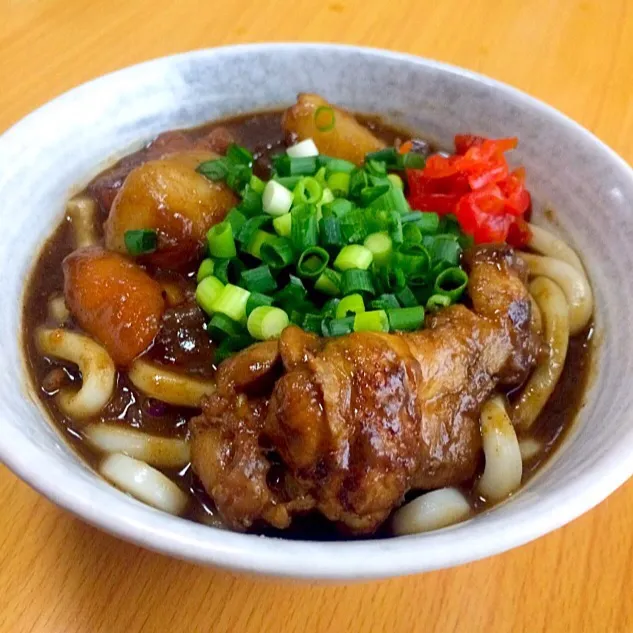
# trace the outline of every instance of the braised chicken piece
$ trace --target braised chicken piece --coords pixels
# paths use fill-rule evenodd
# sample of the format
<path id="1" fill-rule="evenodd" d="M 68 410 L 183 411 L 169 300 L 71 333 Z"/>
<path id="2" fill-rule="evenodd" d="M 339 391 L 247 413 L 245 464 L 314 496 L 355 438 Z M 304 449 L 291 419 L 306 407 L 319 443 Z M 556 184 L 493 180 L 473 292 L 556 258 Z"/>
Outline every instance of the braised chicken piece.
<path id="1" fill-rule="evenodd" d="M 302 93 L 298 95 L 297 103 L 284 112 L 282 123 L 282 128 L 289 144 L 312 138 L 321 154 L 348 160 L 358 165 L 362 163 L 366 154 L 384 148 L 386 144 L 379 139 L 369 130 L 358 122 L 353 115 L 341 108 L 332 105 L 317 94 Z"/>
<path id="2" fill-rule="evenodd" d="M 280 341 L 255 345 L 225 362 L 218 372 L 218 392 L 204 403 L 203 415 L 193 420 L 193 467 L 228 525 L 242 531 L 261 521 L 283 529 L 291 522 L 293 513 L 315 509 L 351 533 L 370 533 L 376 530 L 411 489 L 428 489 L 460 484 L 473 476 L 482 453 L 478 411 L 498 383 L 519 384 L 535 364 L 539 346 L 530 327 L 530 303 L 520 262 L 508 247 L 477 248 L 469 254 L 470 280 L 469 292 L 474 311 L 458 304 L 429 318 L 426 330 L 407 334 L 356 333 L 324 341 L 290 326 L 282 334 Z"/>

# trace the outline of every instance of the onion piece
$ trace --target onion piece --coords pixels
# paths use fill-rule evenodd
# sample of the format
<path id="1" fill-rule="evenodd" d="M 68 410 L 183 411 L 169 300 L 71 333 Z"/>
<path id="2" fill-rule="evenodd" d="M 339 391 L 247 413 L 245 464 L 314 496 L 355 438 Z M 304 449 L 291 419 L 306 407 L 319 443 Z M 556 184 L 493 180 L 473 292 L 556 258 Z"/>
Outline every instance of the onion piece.
<path id="1" fill-rule="evenodd" d="M 308 157 L 319 156 L 319 151 L 312 138 L 308 138 L 295 144 L 295 145 L 288 147 L 286 151 L 287 155 L 293 158 Z"/>
<path id="2" fill-rule="evenodd" d="M 98 241 L 96 231 L 97 204 L 94 200 L 85 196 L 81 196 L 68 201 L 66 209 L 66 215 L 72 225 L 75 236 L 75 243 L 77 248 L 82 248 L 95 245 Z"/>
<path id="3" fill-rule="evenodd" d="M 91 424 L 82 431 L 87 442 L 94 448 L 106 453 L 121 453 L 159 467 L 182 467 L 190 462 L 190 451 L 188 442 L 182 439 L 161 437 L 118 425 L 105 423 L 106 424 Z"/>
<path id="4" fill-rule="evenodd" d="M 503 399 L 498 395 L 489 400 L 483 405 L 480 416 L 480 421 L 485 459 L 485 466 L 484 471 L 477 483 L 478 492 L 491 501 L 497 501 L 505 498 L 520 486 L 522 475 L 522 460 L 516 433 L 508 416 Z"/>
<path id="5" fill-rule="evenodd" d="M 137 499 L 158 509 L 176 515 L 182 514 L 189 503 L 189 497 L 173 482 L 162 473 L 143 462 L 119 453 L 114 453 L 103 460 L 99 469 L 102 476 L 123 491 L 128 493 Z"/>
<path id="6" fill-rule="evenodd" d="M 543 449 L 543 444 L 537 440 L 530 437 L 526 437 L 519 440 L 519 448 L 523 462 L 529 461 L 536 457 Z"/>
<path id="7" fill-rule="evenodd" d="M 392 520 L 392 528 L 395 535 L 415 534 L 442 528 L 464 520 L 471 512 L 471 507 L 464 495 L 455 488 L 442 488 L 422 495 L 399 508 L 394 514 Z"/>

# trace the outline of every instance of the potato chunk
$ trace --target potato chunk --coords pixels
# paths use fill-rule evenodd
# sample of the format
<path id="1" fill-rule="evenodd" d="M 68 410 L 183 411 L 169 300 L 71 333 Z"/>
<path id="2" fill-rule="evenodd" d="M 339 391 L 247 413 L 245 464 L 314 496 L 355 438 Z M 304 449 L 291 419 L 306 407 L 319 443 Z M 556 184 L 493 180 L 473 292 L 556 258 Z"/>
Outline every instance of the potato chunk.
<path id="1" fill-rule="evenodd" d="M 384 148 L 385 144 L 362 125 L 348 112 L 330 104 L 317 94 L 302 93 L 298 95 L 297 103 L 284 112 L 282 123 L 282 127 L 290 142 L 312 138 L 321 154 L 348 160 L 358 165 L 363 162 L 365 154 Z M 331 108 L 334 115 L 333 127 L 328 130 L 319 128 L 326 128 L 328 121 L 328 111 L 323 111 L 316 117 L 317 111 L 320 107 Z"/>
<path id="2" fill-rule="evenodd" d="M 138 265 L 117 253 L 107 251 L 100 247 L 91 247 L 74 251 L 63 262 L 65 301 L 71 313 L 83 329 L 102 343 L 117 365 L 125 366 L 150 346 L 159 330 L 160 321 L 165 307 L 161 286 Z"/>
<path id="3" fill-rule="evenodd" d="M 109 217 L 105 224 L 106 248 L 127 255 L 124 239 L 125 231 L 137 229 L 155 229 L 158 237 L 158 247 L 154 253 L 142 256 L 144 261 L 159 266 L 172 269 L 182 268 L 199 257 L 203 248 L 206 233 L 211 226 L 221 221 L 229 210 L 237 203 L 237 198 L 225 184 L 211 181 L 194 170 L 203 161 L 218 157 L 214 154 L 204 150 L 189 150 L 148 162 L 131 171 L 113 202 Z"/>

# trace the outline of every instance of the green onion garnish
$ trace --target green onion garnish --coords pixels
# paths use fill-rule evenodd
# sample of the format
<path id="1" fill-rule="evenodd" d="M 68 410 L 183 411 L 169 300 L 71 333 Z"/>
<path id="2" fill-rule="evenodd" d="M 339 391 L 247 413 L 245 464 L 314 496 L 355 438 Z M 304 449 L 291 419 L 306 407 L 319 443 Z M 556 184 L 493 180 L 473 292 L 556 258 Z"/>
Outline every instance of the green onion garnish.
<path id="1" fill-rule="evenodd" d="M 237 284 L 240 278 L 242 272 L 245 268 L 244 262 L 237 258 L 232 258 L 230 259 L 219 259 L 214 261 L 214 276 L 218 278 L 223 284 L 230 283 Z"/>
<path id="2" fill-rule="evenodd" d="M 386 232 L 379 232 L 369 235 L 364 242 L 364 246 L 371 251 L 373 258 L 373 262 L 378 266 L 383 266 L 390 262 L 391 256 L 392 256 L 393 244 L 392 240 Z"/>
<path id="3" fill-rule="evenodd" d="M 387 310 L 387 311 L 391 309 L 400 308 L 400 304 L 397 299 L 395 295 L 389 293 L 387 294 L 383 294 L 378 297 L 370 302 L 370 307 L 376 310 Z"/>
<path id="4" fill-rule="evenodd" d="M 426 310 L 430 312 L 435 312 L 442 308 L 450 306 L 451 302 L 450 298 L 443 294 L 433 294 L 427 301 L 426 306 Z"/>
<path id="5" fill-rule="evenodd" d="M 325 166 L 328 176 L 334 173 L 343 173 L 350 174 L 357 168 L 355 164 L 344 159 L 330 157 L 321 155 L 318 159 L 319 165 Z"/>
<path id="6" fill-rule="evenodd" d="M 326 267 L 329 261 L 329 255 L 326 250 L 320 247 L 309 247 L 303 251 L 299 258 L 297 265 L 297 272 L 301 277 L 310 278 L 315 278 L 319 277 Z"/>
<path id="7" fill-rule="evenodd" d="M 274 180 L 270 180 L 266 185 L 262 197 L 262 207 L 264 212 L 272 216 L 279 216 L 289 212 L 293 203 L 293 193 Z"/>
<path id="8" fill-rule="evenodd" d="M 155 230 L 151 229 L 141 229 L 137 230 L 129 230 L 124 232 L 124 240 L 125 246 L 129 254 L 133 256 L 137 256 L 151 253 L 155 251 L 157 247 L 157 234 Z"/>
<path id="9" fill-rule="evenodd" d="M 444 295 L 449 298 L 452 304 L 459 300 L 466 289 L 468 282 L 468 276 L 465 271 L 457 267 L 452 267 L 445 270 L 439 274 L 435 281 L 434 287 L 435 293 Z"/>
<path id="10" fill-rule="evenodd" d="M 234 143 L 231 143 L 227 149 L 226 153 L 226 157 L 229 161 L 246 165 L 250 167 L 253 162 L 253 155 L 245 148 Z"/>
<path id="11" fill-rule="evenodd" d="M 333 129 L 335 125 L 335 113 L 332 107 L 328 106 L 320 106 L 315 110 L 314 117 L 315 127 L 321 132 L 327 132 Z"/>
<path id="12" fill-rule="evenodd" d="M 369 186 L 364 188 L 360 193 L 360 199 L 361 205 L 365 207 L 369 205 L 380 198 L 392 189 L 390 185 L 380 185 L 378 186 Z"/>
<path id="13" fill-rule="evenodd" d="M 287 313 L 283 310 L 279 308 L 271 306 L 261 306 L 254 309 L 248 317 L 247 324 L 247 328 L 252 337 L 259 340 L 269 340 L 279 338 L 281 332 L 289 325 L 289 318 Z"/>
<path id="14" fill-rule="evenodd" d="M 335 315 L 337 319 L 339 319 L 365 311 L 365 306 L 363 298 L 360 294 L 350 294 L 341 299 L 337 306 Z"/>
<path id="15" fill-rule="evenodd" d="M 405 286 L 404 288 L 396 293 L 396 297 L 400 303 L 402 307 L 408 308 L 410 307 L 414 307 L 418 305 L 418 301 L 415 295 L 409 287 Z"/>
<path id="16" fill-rule="evenodd" d="M 246 304 L 251 292 L 232 284 L 226 284 L 215 300 L 212 307 L 213 312 L 218 312 L 224 314 L 235 321 L 241 323 L 245 321 L 246 317 Z"/>
<path id="17" fill-rule="evenodd" d="M 236 207 L 229 211 L 225 219 L 230 223 L 232 230 L 234 236 L 238 235 L 241 229 L 247 220 L 246 216 Z"/>
<path id="18" fill-rule="evenodd" d="M 272 305 L 274 301 L 273 297 L 256 292 L 251 292 L 246 304 L 246 312 L 247 316 L 256 308 L 262 306 L 268 306 Z"/>
<path id="19" fill-rule="evenodd" d="M 292 243 L 288 238 L 282 237 L 277 237 L 273 236 L 273 239 L 266 239 L 261 245 L 259 254 L 262 260 L 266 264 L 275 270 L 280 270 L 293 263 L 295 257 Z"/>
<path id="20" fill-rule="evenodd" d="M 352 244 L 342 248 L 334 262 L 334 267 L 340 271 L 344 271 L 354 269 L 367 270 L 372 263 L 373 257 L 372 251 L 365 247 L 358 244 Z"/>
<path id="21" fill-rule="evenodd" d="M 382 332 L 389 332 L 389 323 L 387 315 L 384 310 L 373 310 L 375 311 L 364 312 L 356 314 L 354 320 L 354 331 L 357 332 L 369 331 Z"/>
<path id="22" fill-rule="evenodd" d="M 213 306 L 217 298 L 218 298 L 225 286 L 216 276 L 208 276 L 201 281 L 197 286 L 195 295 L 198 305 L 210 316 L 213 312 Z"/>
<path id="23" fill-rule="evenodd" d="M 284 237 L 290 237 L 291 233 L 291 225 L 292 221 L 290 212 L 282 215 L 278 216 L 273 219 L 273 227 L 275 231 L 279 236 Z"/>
<path id="24" fill-rule="evenodd" d="M 256 191 L 247 184 L 242 193 L 242 200 L 238 207 L 239 211 L 248 217 L 252 217 L 255 215 L 261 214 L 263 210 L 263 200 L 262 193 Z"/>
<path id="25" fill-rule="evenodd" d="M 344 198 L 348 196 L 350 185 L 350 177 L 349 173 L 337 172 L 330 175 L 327 181 L 328 187 L 337 198 L 342 197 Z"/>
<path id="26" fill-rule="evenodd" d="M 273 159 L 273 165 L 277 175 L 282 177 L 295 176 L 312 176 L 317 172 L 318 166 L 316 157 L 303 157 L 293 158 L 285 154 Z"/>
<path id="27" fill-rule="evenodd" d="M 343 272 L 341 282 L 341 289 L 343 294 L 346 295 L 353 293 L 361 293 L 376 294 L 371 273 L 369 271 L 356 269 L 350 269 Z"/>
<path id="28" fill-rule="evenodd" d="M 404 184 L 402 178 L 396 174 L 388 174 L 387 178 L 395 188 L 402 190 L 404 189 Z"/>
<path id="29" fill-rule="evenodd" d="M 264 244 L 271 243 L 275 243 L 278 238 L 278 236 L 265 231 L 257 230 L 247 247 L 242 249 L 247 253 L 261 260 L 261 249 Z"/>
<path id="30" fill-rule="evenodd" d="M 221 158 L 203 162 L 197 167 L 197 171 L 212 181 L 217 181 L 224 180 L 228 173 L 229 169 L 227 161 L 225 158 Z"/>
<path id="31" fill-rule="evenodd" d="M 272 275 L 269 266 L 264 264 L 255 268 L 244 270 L 241 275 L 240 284 L 251 292 L 255 292 L 263 294 L 273 291 L 277 288 L 277 283 L 275 279 Z"/>
<path id="32" fill-rule="evenodd" d="M 248 333 L 244 332 L 237 335 L 229 337 L 222 341 L 215 350 L 214 363 L 218 365 L 236 352 L 246 348 L 254 342 L 253 338 Z"/>
<path id="33" fill-rule="evenodd" d="M 349 334 L 354 331 L 354 316 L 337 319 L 332 319 L 328 321 L 324 320 L 322 323 L 322 332 L 323 336 L 335 337 Z"/>
<path id="34" fill-rule="evenodd" d="M 237 252 L 232 230 L 231 223 L 226 220 L 211 227 L 207 234 L 208 245 L 210 254 L 214 257 L 221 258 L 231 258 L 236 256 Z"/>
<path id="35" fill-rule="evenodd" d="M 304 301 L 307 296 L 307 291 L 301 280 L 297 277 L 290 275 L 288 284 L 274 295 L 274 301 L 283 307 L 291 309 Z"/>
<path id="36" fill-rule="evenodd" d="M 213 341 L 219 342 L 229 337 L 235 336 L 243 332 L 243 328 L 237 323 L 225 315 L 220 313 L 215 313 L 211 319 L 207 327 L 207 331 Z"/>
<path id="37" fill-rule="evenodd" d="M 316 290 L 330 296 L 338 296 L 341 292 L 341 274 L 329 268 L 325 268 L 316 281 L 314 286 Z"/>
<path id="38" fill-rule="evenodd" d="M 254 175 L 251 175 L 251 178 L 249 182 L 250 188 L 257 193 L 262 194 L 265 187 L 265 183 L 261 179 Z"/>
<path id="39" fill-rule="evenodd" d="M 248 246 L 257 232 L 271 222 L 271 217 L 268 215 L 259 215 L 247 220 L 243 225 L 236 237 L 237 241 L 241 243 L 244 248 L 244 245 Z"/>
<path id="40" fill-rule="evenodd" d="M 317 204 L 321 201 L 323 194 L 324 187 L 313 177 L 302 177 L 294 188 L 293 192 L 294 204 Z"/>
<path id="41" fill-rule="evenodd" d="M 196 280 L 198 284 L 205 278 L 213 275 L 214 271 L 214 263 L 212 259 L 206 258 L 201 263 L 197 271 Z"/>
<path id="42" fill-rule="evenodd" d="M 416 307 L 390 309 L 386 310 L 389 322 L 390 330 L 395 331 L 413 331 L 421 328 L 424 322 L 425 315 L 423 306 L 414 306 Z"/>
<path id="43" fill-rule="evenodd" d="M 291 239 L 295 248 L 301 252 L 307 248 L 318 244 L 318 227 L 316 206 L 307 204 L 302 204 L 293 208 L 291 212 L 292 219 L 291 224 Z"/>

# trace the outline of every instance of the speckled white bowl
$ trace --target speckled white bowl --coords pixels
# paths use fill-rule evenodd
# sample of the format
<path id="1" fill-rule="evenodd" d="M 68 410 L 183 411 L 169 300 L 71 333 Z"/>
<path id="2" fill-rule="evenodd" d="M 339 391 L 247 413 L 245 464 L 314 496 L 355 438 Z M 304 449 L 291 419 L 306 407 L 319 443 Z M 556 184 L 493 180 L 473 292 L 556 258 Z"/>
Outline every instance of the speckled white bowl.
<path id="1" fill-rule="evenodd" d="M 19 476 L 56 503 L 101 528 L 138 544 L 192 561 L 281 576 L 341 579 L 383 577 L 448 567 L 508 550 L 561 526 L 597 504 L 633 474 L 633 391 L 626 381 L 632 376 L 633 338 L 630 274 L 633 269 L 633 170 L 597 138 L 555 110 L 508 86 L 457 68 L 409 56 L 368 49 L 312 44 L 263 44 L 194 52 L 154 61 L 117 72 L 72 90 L 31 114 L 0 137 L 0 288 L 0 458 Z M 234 113 L 289 104 L 299 91 L 316 90 L 337 103 L 358 110 L 378 113 L 449 145 L 456 131 L 521 137 L 516 159 L 525 165 L 538 210 L 546 202 L 556 207 L 560 232 L 582 253 L 596 293 L 598 341 L 597 366 L 585 408 L 562 448 L 543 471 L 507 503 L 460 525 L 428 534 L 377 541 L 322 543 L 285 541 L 222 531 L 171 517 L 125 496 L 99 478 L 77 458 L 47 421 L 28 384 L 21 353 L 20 310 L 24 281 L 40 245 L 60 218 L 66 197 L 116 157 L 167 129 L 190 126 Z"/>

